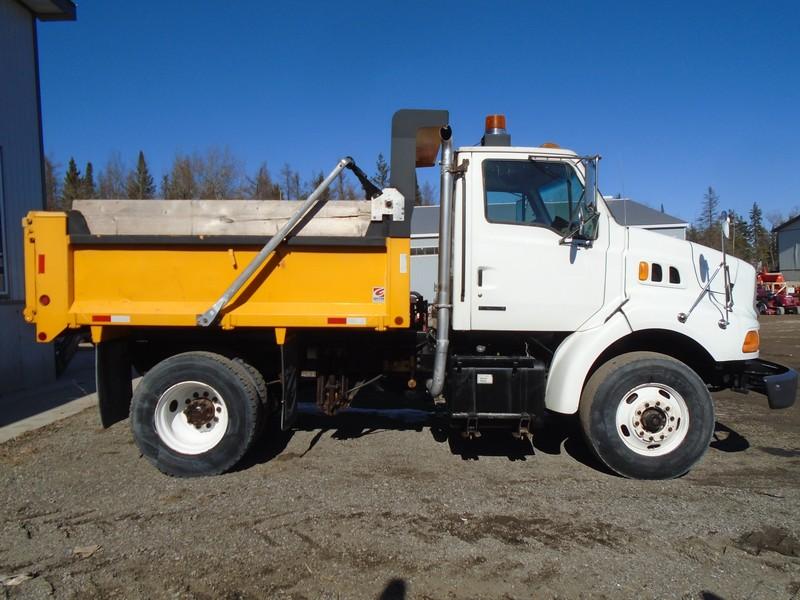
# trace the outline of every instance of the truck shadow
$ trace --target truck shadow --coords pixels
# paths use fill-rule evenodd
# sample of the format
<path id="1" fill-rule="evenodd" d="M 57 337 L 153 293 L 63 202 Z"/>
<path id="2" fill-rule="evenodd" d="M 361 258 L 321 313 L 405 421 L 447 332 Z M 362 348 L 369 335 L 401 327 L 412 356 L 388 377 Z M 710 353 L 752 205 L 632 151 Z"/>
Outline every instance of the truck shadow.
<path id="1" fill-rule="evenodd" d="M 508 431 L 482 431 L 480 437 L 467 439 L 457 430 L 448 431 L 437 422 L 435 413 L 417 409 L 383 409 L 349 408 L 333 416 L 325 415 L 311 403 L 301 403 L 298 420 L 292 431 L 281 431 L 278 415 L 269 420 L 263 433 L 236 470 L 243 470 L 273 460 L 285 450 L 295 431 L 316 431 L 307 448 L 295 458 L 301 458 L 310 452 L 326 434 L 331 433 L 331 439 L 342 441 L 355 439 L 388 431 L 422 431 L 427 428 L 438 443 L 447 443 L 451 453 L 466 461 L 479 460 L 484 457 L 504 457 L 511 461 L 526 461 L 538 453 L 555 456 L 565 454 L 577 462 L 594 470 L 614 477 L 618 476 L 598 460 L 587 445 L 577 420 L 574 416 L 550 414 L 537 422 L 530 436 L 516 436 Z M 713 440 L 709 447 L 722 452 L 740 452 L 749 449 L 750 443 L 742 435 L 720 422 L 716 422 Z"/>
<path id="2" fill-rule="evenodd" d="M 749 441 L 743 436 L 736 431 L 717 421 L 715 424 L 715 430 L 713 436 L 713 440 L 710 444 L 710 448 L 728 453 L 741 452 L 747 450 L 750 446 Z"/>

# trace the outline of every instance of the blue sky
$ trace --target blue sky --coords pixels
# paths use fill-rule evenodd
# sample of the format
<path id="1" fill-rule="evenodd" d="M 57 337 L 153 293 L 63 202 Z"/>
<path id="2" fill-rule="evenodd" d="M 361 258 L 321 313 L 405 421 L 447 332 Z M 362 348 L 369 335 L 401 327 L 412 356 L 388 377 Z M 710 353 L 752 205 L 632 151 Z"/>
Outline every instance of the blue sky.
<path id="1" fill-rule="evenodd" d="M 470 145 L 480 138 L 486 113 L 505 113 L 514 144 L 537 145 L 550 139 L 582 153 L 602 153 L 601 188 L 605 194 L 623 194 L 691 221 L 696 217 L 706 187 L 714 186 L 724 207 L 746 212 L 756 200 L 767 214 L 784 213 L 799 205 L 800 73 L 800 2 L 589 2 L 331 2 L 79 1 L 77 22 L 39 24 L 42 101 L 46 152 L 64 166 L 71 155 L 100 169 L 111 152 L 118 150 L 131 165 L 142 148 L 158 181 L 176 153 L 228 146 L 250 172 L 265 160 L 275 175 L 286 161 L 308 179 L 314 171 L 328 171 L 342 155 L 350 154 L 370 173 L 378 151 L 388 154 L 390 117 L 397 108 L 444 108 L 450 110 L 456 145 Z M 424 175 L 435 183 L 434 169 Z"/>

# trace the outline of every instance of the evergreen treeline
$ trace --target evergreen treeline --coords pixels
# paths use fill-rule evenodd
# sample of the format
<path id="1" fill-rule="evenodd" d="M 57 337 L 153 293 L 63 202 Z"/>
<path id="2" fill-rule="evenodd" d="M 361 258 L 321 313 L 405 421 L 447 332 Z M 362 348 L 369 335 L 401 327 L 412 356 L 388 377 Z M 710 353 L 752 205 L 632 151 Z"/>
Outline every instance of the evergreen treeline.
<path id="1" fill-rule="evenodd" d="M 306 181 L 287 163 L 283 165 L 277 175 L 273 176 L 265 162 L 261 163 L 253 173 L 246 173 L 240 160 L 227 149 L 212 148 L 204 153 L 176 154 L 169 171 L 163 174 L 157 186 L 148 166 L 144 152 L 140 150 L 133 167 L 127 167 L 119 153 L 112 153 L 104 167 L 96 176 L 92 162 L 87 162 L 82 172 L 72 156 L 62 177 L 55 159 L 45 157 L 46 206 L 50 210 L 69 210 L 76 199 L 301 199 L 311 193 L 324 179 L 323 171 L 313 173 Z M 323 195 L 324 200 L 358 199 L 365 195 L 359 186 L 343 171 Z M 381 188 L 389 186 L 389 167 L 383 155 L 378 154 L 373 182 Z M 434 200 L 434 188 L 426 181 L 421 188 L 417 186 L 415 204 L 432 204 Z"/>
<path id="2" fill-rule="evenodd" d="M 730 221 L 730 239 L 725 242 L 727 252 L 752 264 L 758 268 L 777 269 L 777 236 L 765 226 L 765 217 L 759 204 L 755 201 L 746 216 L 733 210 L 726 211 Z M 721 249 L 721 204 L 719 196 L 712 187 L 708 187 L 703 197 L 700 213 L 687 232 L 687 239 L 717 249 Z M 797 215 L 792 213 L 785 217 L 777 213 L 768 217 L 774 227 Z"/>

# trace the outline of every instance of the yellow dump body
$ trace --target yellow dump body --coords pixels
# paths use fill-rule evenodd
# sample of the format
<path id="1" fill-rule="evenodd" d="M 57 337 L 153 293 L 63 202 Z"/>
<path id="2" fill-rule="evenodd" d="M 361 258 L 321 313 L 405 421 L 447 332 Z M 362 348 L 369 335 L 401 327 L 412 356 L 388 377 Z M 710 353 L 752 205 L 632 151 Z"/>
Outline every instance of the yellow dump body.
<path id="1" fill-rule="evenodd" d="M 210 307 L 264 245 L 244 236 L 207 237 L 131 236 L 129 244 L 124 236 L 69 236 L 66 213 L 30 212 L 23 222 L 25 246 L 26 292 L 25 319 L 36 325 L 37 339 L 47 343 L 66 329 L 92 326 L 96 338 L 102 329 L 133 327 L 197 327 L 196 317 Z M 364 328 L 378 330 L 409 327 L 409 238 L 352 239 L 293 238 L 280 246 L 220 314 L 212 328 Z"/>

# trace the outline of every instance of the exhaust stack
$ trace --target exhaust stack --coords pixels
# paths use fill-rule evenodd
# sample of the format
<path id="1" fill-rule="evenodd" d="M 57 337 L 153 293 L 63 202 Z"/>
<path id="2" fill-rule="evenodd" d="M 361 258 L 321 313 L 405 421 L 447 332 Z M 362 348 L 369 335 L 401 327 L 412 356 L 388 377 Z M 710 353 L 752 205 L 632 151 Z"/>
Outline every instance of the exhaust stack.
<path id="1" fill-rule="evenodd" d="M 442 150 L 440 188 L 440 220 L 438 278 L 436 302 L 434 306 L 437 312 L 436 339 L 433 373 L 432 379 L 428 384 L 428 390 L 434 399 L 441 395 L 444 387 L 445 373 L 449 344 L 449 333 L 452 310 L 451 275 L 452 226 L 453 214 L 452 204 L 453 194 L 453 164 L 452 131 L 448 125 L 440 129 L 441 146 Z"/>

